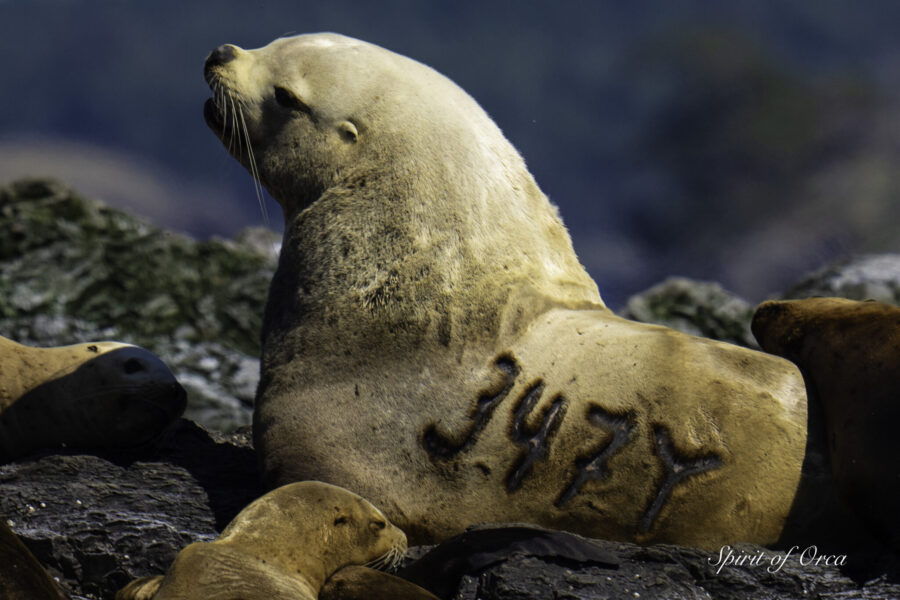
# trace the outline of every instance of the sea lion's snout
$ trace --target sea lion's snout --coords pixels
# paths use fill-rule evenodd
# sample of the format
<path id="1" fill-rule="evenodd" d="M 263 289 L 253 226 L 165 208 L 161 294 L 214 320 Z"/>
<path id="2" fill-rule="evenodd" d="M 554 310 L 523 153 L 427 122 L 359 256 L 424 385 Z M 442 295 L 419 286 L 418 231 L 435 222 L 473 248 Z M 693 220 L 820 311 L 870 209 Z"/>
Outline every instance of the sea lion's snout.
<path id="1" fill-rule="evenodd" d="M 120 376 L 127 380 L 132 380 L 136 382 L 143 380 L 170 383 L 174 378 L 169 369 L 161 359 L 151 352 L 138 346 L 126 346 L 109 352 L 109 358 L 115 361 Z"/>
<path id="2" fill-rule="evenodd" d="M 152 352 L 137 346 L 125 346 L 100 356 L 97 360 L 105 364 L 100 370 L 105 372 L 104 379 L 110 386 L 126 391 L 128 396 L 142 397 L 164 411 L 168 420 L 176 420 L 186 409 L 186 393 L 165 363 Z"/>
<path id="3" fill-rule="evenodd" d="M 233 60 L 237 57 L 237 47 L 230 44 L 223 44 L 213 50 L 207 57 L 205 63 L 205 69 L 207 72 L 211 69 L 217 66 L 221 66 Z"/>

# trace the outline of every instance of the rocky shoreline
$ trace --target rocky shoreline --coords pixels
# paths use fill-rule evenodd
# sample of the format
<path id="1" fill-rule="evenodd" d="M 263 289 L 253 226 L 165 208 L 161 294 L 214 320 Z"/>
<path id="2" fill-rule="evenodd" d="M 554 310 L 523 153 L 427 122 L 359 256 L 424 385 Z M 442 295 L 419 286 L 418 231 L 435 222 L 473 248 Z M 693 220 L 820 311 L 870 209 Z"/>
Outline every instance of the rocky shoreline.
<path id="1" fill-rule="evenodd" d="M 188 416 L 147 447 L 112 453 L 47 452 L 0 466 L 0 515 L 74 598 L 105 599 L 134 577 L 162 573 L 180 549 L 191 542 L 212 539 L 243 506 L 261 493 L 248 425 L 258 369 L 256 333 L 275 259 L 278 237 L 266 231 L 251 230 L 235 240 L 194 241 L 79 196 L 58 182 L 29 180 L 0 186 L 0 334 L 32 345 L 57 345 L 101 339 L 118 339 L 146 346 L 164 358 L 188 392 Z M 573 543 L 616 558 L 606 562 L 579 559 L 566 544 L 535 548 L 512 545 L 473 556 L 445 583 L 447 599 L 615 598 L 900 598 L 900 559 L 895 551 L 874 545 L 842 554 L 840 549 L 801 547 L 785 552 L 747 545 L 715 552 L 665 545 L 644 548 L 630 544 L 579 538 Z M 755 347 L 748 325 L 754 307 L 713 284 L 673 278 L 629 300 L 622 314 L 630 318 L 668 325 L 687 332 Z M 900 303 L 900 255 L 859 257 L 811 274 L 782 297 L 826 295 Z M 419 557 L 428 549 L 416 548 L 410 555 Z M 722 565 L 728 555 L 735 564 Z"/>
<path id="2" fill-rule="evenodd" d="M 183 418 L 156 444 L 142 450 L 111 454 L 46 454 L 0 466 L 0 513 L 49 572 L 78 600 L 112 599 L 116 591 L 135 577 L 163 573 L 179 550 L 193 541 L 210 541 L 239 510 L 262 492 L 256 480 L 256 461 L 247 430 L 228 435 L 210 432 Z M 486 553 L 466 546 L 463 565 L 451 573 L 432 571 L 431 584 L 451 591 L 444 597 L 458 600 L 593 599 L 598 598 L 721 599 L 896 599 L 900 593 L 900 558 L 878 547 L 843 555 L 810 546 L 786 552 L 749 545 L 726 547 L 717 552 L 667 545 L 641 547 L 633 544 L 572 537 L 571 543 L 540 546 L 512 544 Z M 583 558 L 585 545 L 610 557 L 603 562 Z M 429 548 L 412 548 L 411 557 L 421 557 Z M 572 544 L 582 548 L 573 556 Z"/>

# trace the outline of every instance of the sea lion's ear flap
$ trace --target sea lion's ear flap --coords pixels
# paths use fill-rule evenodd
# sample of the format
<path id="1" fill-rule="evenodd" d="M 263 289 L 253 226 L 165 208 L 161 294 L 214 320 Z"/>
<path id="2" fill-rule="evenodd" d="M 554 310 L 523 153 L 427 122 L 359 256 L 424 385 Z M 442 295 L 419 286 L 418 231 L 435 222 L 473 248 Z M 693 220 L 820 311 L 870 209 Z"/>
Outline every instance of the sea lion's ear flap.
<path id="1" fill-rule="evenodd" d="M 358 132 L 356 126 L 350 121 L 343 121 L 338 125 L 338 129 L 346 141 L 351 142 L 356 142 L 358 138 Z"/>

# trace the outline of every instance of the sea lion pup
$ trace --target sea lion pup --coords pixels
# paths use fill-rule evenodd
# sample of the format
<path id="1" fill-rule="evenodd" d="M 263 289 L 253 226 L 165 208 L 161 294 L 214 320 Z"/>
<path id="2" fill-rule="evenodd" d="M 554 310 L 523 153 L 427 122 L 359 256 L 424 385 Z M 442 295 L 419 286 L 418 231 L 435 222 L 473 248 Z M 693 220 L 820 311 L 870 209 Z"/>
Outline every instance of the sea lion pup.
<path id="1" fill-rule="evenodd" d="M 394 566 L 406 552 L 406 538 L 403 532 L 389 522 L 380 511 L 364 499 L 342 488 L 315 481 L 305 481 L 280 487 L 255 500 L 237 515 L 213 543 L 192 543 L 180 552 L 164 577 L 141 578 L 118 592 L 115 600 L 180 600 L 289 598 L 299 600 L 315 600 L 325 580 L 338 569 L 350 565 Z"/>
<path id="2" fill-rule="evenodd" d="M 165 364 L 154 354 L 140 347 L 116 342 L 93 342 L 60 347 L 42 348 L 30 347 L 0 336 L 0 464 L 42 449 L 64 446 L 84 448 L 136 446 L 152 440 L 178 419 L 185 409 L 185 393 Z"/>
<path id="3" fill-rule="evenodd" d="M 824 412 L 824 425 L 832 474 L 839 496 L 860 519 L 869 526 L 870 533 L 900 549 L 900 439 L 896 429 L 900 421 L 900 308 L 883 302 L 869 301 L 862 302 L 837 298 L 813 298 L 804 300 L 766 302 L 759 306 L 753 318 L 752 330 L 762 348 L 795 362 L 804 374 L 811 402 L 818 401 Z"/>
<path id="4" fill-rule="evenodd" d="M 204 108 L 207 122 L 234 156 L 264 184 L 283 208 L 286 226 L 278 268 L 272 282 L 264 316 L 261 374 L 254 416 L 254 439 L 268 485 L 315 478 L 346 487 L 376 502 L 417 543 L 444 539 L 480 522 L 530 522 L 596 537 L 717 547 L 737 541 L 768 543 L 776 541 L 796 491 L 805 444 L 806 398 L 800 373 L 785 359 L 618 318 L 604 306 L 597 288 L 578 261 L 565 228 L 514 149 L 475 101 L 448 79 L 424 65 L 371 44 L 331 33 L 281 38 L 256 51 L 221 45 L 206 60 L 205 75 L 214 93 Z"/>

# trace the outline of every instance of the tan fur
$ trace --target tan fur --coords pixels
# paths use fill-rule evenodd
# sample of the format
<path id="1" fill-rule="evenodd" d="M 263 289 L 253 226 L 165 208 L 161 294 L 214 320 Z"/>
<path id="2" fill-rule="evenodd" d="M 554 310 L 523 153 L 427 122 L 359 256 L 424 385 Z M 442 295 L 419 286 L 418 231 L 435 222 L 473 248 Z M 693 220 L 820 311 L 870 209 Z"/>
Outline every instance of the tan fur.
<path id="1" fill-rule="evenodd" d="M 159 588 L 165 576 L 145 576 L 133 580 L 123 588 L 116 592 L 115 600 L 151 600 Z"/>
<path id="2" fill-rule="evenodd" d="M 217 100 L 207 102 L 207 122 L 242 163 L 252 168 L 241 145 L 231 142 L 236 105 L 246 123 L 261 180 L 284 209 L 286 228 L 279 266 L 271 287 L 264 320 L 262 372 L 254 418 L 254 438 L 270 485 L 313 477 L 346 486 L 376 500 L 417 542 L 442 539 L 481 521 L 527 521 L 593 535 L 646 542 L 667 541 L 715 547 L 735 541 L 774 542 L 796 491 L 805 441 L 805 397 L 799 372 L 785 360 L 620 319 L 605 308 L 595 285 L 577 260 L 566 230 L 513 147 L 475 101 L 447 79 L 426 66 L 373 45 L 329 33 L 280 39 L 257 51 L 231 50 L 210 56 L 206 74 Z M 684 472 L 676 481 L 667 483 L 670 472 Z"/>
<path id="3" fill-rule="evenodd" d="M 398 560 L 407 547 L 404 533 L 388 522 L 379 510 L 362 498 L 346 490 L 320 482 L 306 481 L 281 487 L 256 500 L 238 514 L 214 542 L 191 544 L 180 552 L 164 578 L 142 578 L 131 583 L 117 593 L 116 600 L 152 599 L 157 600 L 205 600 L 218 599 L 269 600 L 273 598 L 290 598 L 300 600 L 315 600 L 325 580 L 335 571 L 349 565 L 360 565 L 383 559 L 384 563 Z"/>
<path id="4" fill-rule="evenodd" d="M 383 572 L 357 566 L 349 566 L 338 571 L 328 579 L 320 592 L 318 600 L 438 600 L 438 597 L 419 586 L 403 579 Z"/>
<path id="5" fill-rule="evenodd" d="M 0 337 L 0 462 L 4 462 L 36 450 L 64 445 L 79 447 L 125 446 L 148 442 L 179 417 L 185 408 L 184 392 L 166 366 L 155 355 L 139 347 L 117 342 L 93 342 L 53 348 L 34 348 Z"/>

